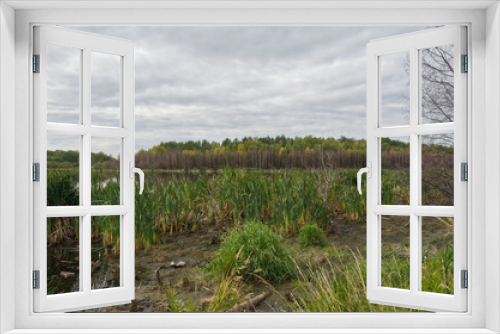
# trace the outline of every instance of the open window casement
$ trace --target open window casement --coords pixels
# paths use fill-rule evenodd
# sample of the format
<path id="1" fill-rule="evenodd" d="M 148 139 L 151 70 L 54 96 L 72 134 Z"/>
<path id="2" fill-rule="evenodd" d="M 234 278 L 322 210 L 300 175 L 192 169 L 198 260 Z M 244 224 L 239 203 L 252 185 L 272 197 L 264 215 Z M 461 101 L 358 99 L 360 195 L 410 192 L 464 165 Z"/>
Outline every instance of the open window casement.
<path id="1" fill-rule="evenodd" d="M 33 287 L 35 312 L 70 311 L 127 303 L 134 299 L 134 194 L 134 54 L 133 44 L 129 41 L 56 27 L 39 26 L 34 28 L 33 80 L 34 84 L 34 182 L 34 250 Z M 117 157 L 120 189 L 115 203 L 104 203 L 93 198 L 92 159 L 93 146 L 96 142 L 116 142 Z M 92 250 L 92 224 L 95 218 L 115 223 L 109 236 L 117 246 L 115 252 L 119 263 L 112 286 L 107 282 L 93 282 L 90 275 L 99 265 L 101 253 L 96 257 Z M 55 289 L 50 283 L 52 277 L 48 270 L 48 264 L 58 259 L 48 259 L 49 238 L 58 238 L 52 231 L 48 231 L 51 218 L 64 229 L 70 229 L 72 248 L 60 250 L 72 252 L 73 264 L 72 270 L 56 274 L 73 277 L 71 286 Z M 57 169 L 47 172 L 47 153 L 56 149 L 76 151 L 76 165 L 72 167 L 77 187 L 70 189 L 62 187 L 59 202 L 48 200 L 48 192 L 52 199 L 55 195 L 50 183 L 58 181 Z M 113 96 L 105 97 L 110 88 L 106 85 L 93 85 L 93 76 L 115 70 L 117 87 Z M 92 69 L 95 59 L 110 57 L 116 60 L 110 65 Z M 113 98 L 115 103 L 116 122 L 112 124 L 107 117 Z M 104 95 L 100 108 L 96 108 L 91 88 L 97 93 Z M 67 73 L 73 73 L 72 80 L 68 80 Z"/>
<path id="2" fill-rule="evenodd" d="M 464 176 L 467 161 L 466 128 L 466 71 L 466 28 L 454 26 L 439 28 L 372 41 L 367 46 L 367 233 L 367 298 L 373 303 L 427 310 L 464 312 L 467 308 L 467 289 L 463 280 L 467 274 L 466 249 L 467 240 L 466 235 L 467 182 Z M 444 294 L 439 287 L 430 288 L 424 284 L 424 280 L 431 270 L 438 271 L 442 268 L 427 268 L 426 263 L 428 254 L 425 247 L 427 242 L 432 242 L 433 232 L 426 229 L 431 219 L 447 225 L 450 230 L 452 243 L 447 253 L 453 257 L 453 286 Z M 389 138 L 409 146 L 409 163 L 400 169 L 408 171 L 409 195 L 403 204 L 384 203 L 384 191 L 398 191 L 399 184 L 384 185 L 384 160 L 383 150 Z M 428 162 L 427 151 L 433 147 L 450 150 L 453 154 L 448 163 L 450 179 L 447 186 L 452 190 L 446 203 L 436 203 L 428 199 L 428 193 L 422 190 L 428 186 L 426 178 L 445 183 L 446 177 L 440 177 L 444 164 L 435 162 L 447 156 L 432 155 L 434 162 Z M 402 102 L 398 107 L 384 102 L 384 98 L 394 92 L 394 85 L 398 85 L 396 63 L 403 69 L 399 75 L 408 77 L 408 96 L 401 98 Z M 393 254 L 393 260 L 407 263 L 408 272 L 392 273 L 386 264 L 391 261 L 384 252 L 388 243 L 404 245 L 405 250 L 399 249 L 399 258 Z M 389 231 L 391 224 L 404 224 L 408 232 L 407 239 L 392 240 Z M 403 275 L 400 285 L 385 284 L 389 275 Z M 401 110 L 407 111 L 407 116 L 397 119 Z"/>

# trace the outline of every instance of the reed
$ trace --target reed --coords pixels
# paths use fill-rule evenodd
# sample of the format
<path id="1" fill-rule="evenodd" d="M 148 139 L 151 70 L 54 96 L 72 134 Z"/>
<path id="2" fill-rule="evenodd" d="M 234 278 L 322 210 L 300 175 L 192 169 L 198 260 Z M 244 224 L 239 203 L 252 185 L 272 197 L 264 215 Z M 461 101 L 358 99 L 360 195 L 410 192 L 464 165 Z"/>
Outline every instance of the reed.
<path id="1" fill-rule="evenodd" d="M 356 169 L 314 170 L 299 169 L 270 171 L 226 168 L 219 171 L 178 173 L 162 179 L 155 173 L 147 172 L 146 183 L 143 194 L 139 195 L 136 187 L 135 209 L 136 249 L 149 249 L 152 245 L 164 242 L 169 235 L 187 231 L 194 231 L 207 226 L 223 229 L 232 228 L 250 220 L 268 224 L 278 231 L 287 235 L 297 235 L 301 227 L 307 224 L 315 224 L 324 230 L 337 219 L 344 219 L 354 222 L 364 222 L 366 207 L 366 198 L 358 194 L 356 186 Z M 49 205 L 78 205 L 77 169 L 75 170 L 50 170 L 47 195 Z M 120 193 L 119 178 L 116 172 L 94 170 L 92 174 L 92 183 L 91 196 L 93 205 L 115 205 L 120 203 Z M 393 204 L 401 204 L 401 197 L 408 197 L 409 189 L 404 187 L 404 182 L 397 181 L 406 177 L 407 170 L 385 170 L 385 175 L 395 182 L 382 191 Z M 94 235 L 113 234 L 105 220 L 97 219 L 93 227 Z M 394 184 L 402 184 L 395 188 Z"/>

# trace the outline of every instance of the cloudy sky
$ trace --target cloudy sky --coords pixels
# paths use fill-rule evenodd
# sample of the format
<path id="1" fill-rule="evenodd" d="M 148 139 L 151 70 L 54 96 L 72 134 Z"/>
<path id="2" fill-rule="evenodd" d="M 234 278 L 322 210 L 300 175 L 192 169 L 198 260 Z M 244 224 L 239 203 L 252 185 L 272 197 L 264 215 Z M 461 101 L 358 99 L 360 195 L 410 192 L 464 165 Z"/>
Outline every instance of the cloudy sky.
<path id="1" fill-rule="evenodd" d="M 248 136 L 274 136 L 283 134 L 287 136 L 365 137 L 366 89 L 366 45 L 370 40 L 425 29 L 424 27 L 71 27 L 80 30 L 132 40 L 135 44 L 136 102 L 136 150 L 149 148 L 162 141 L 215 140 Z M 115 57 L 95 55 L 92 59 L 92 117 L 94 125 L 116 125 L 118 112 L 117 91 L 119 76 Z M 49 73 L 49 121 L 68 122 L 78 121 L 78 113 L 71 117 L 71 110 L 75 111 L 75 85 L 68 84 L 78 79 L 78 72 L 72 72 L 70 68 L 79 69 L 68 60 L 76 57 L 54 52 L 54 68 L 52 78 Z M 404 123 L 408 80 L 404 69 L 405 59 L 404 55 L 388 59 L 384 67 L 383 89 L 384 119 L 400 119 L 395 123 Z"/>

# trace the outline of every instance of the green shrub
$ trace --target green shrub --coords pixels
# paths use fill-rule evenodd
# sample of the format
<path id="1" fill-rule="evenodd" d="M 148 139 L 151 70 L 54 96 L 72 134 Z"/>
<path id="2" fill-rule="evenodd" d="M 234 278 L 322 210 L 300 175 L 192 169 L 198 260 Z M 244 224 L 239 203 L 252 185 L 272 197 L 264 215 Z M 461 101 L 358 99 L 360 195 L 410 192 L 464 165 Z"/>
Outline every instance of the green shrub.
<path id="1" fill-rule="evenodd" d="M 253 279 L 257 275 L 269 281 L 277 282 L 281 282 L 291 277 L 294 271 L 294 265 L 290 255 L 283 245 L 283 238 L 273 232 L 270 227 L 258 222 L 246 222 L 242 228 L 230 232 L 225 236 L 220 248 L 216 253 L 213 260 L 208 266 L 209 270 L 222 274 L 223 276 L 240 275 L 247 279 Z"/>
<path id="2" fill-rule="evenodd" d="M 308 224 L 303 226 L 300 230 L 299 235 L 299 243 L 303 245 L 310 246 L 322 246 L 326 245 L 327 241 L 326 237 L 322 229 L 315 224 Z"/>

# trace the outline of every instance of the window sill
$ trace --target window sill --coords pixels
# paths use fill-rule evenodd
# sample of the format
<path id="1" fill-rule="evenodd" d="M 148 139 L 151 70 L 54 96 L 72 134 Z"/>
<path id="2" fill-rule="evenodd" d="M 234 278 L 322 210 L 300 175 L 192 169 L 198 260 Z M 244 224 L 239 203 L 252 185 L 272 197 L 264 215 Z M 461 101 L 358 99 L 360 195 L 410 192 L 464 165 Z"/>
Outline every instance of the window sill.
<path id="1" fill-rule="evenodd" d="M 39 330 L 32 329 L 28 330 L 12 330 L 5 333 L 6 334 L 85 334 L 174 334 L 234 334 L 232 333 L 250 334 L 317 334 L 378 334 L 382 333 L 387 334 L 444 334 L 481 334 L 496 333 L 487 329 L 394 329 L 254 329 L 212 329 L 208 330 L 192 329 L 159 329 L 139 330 L 135 329 L 127 330 L 64 330 L 59 329 L 49 330 L 51 329 Z"/>

